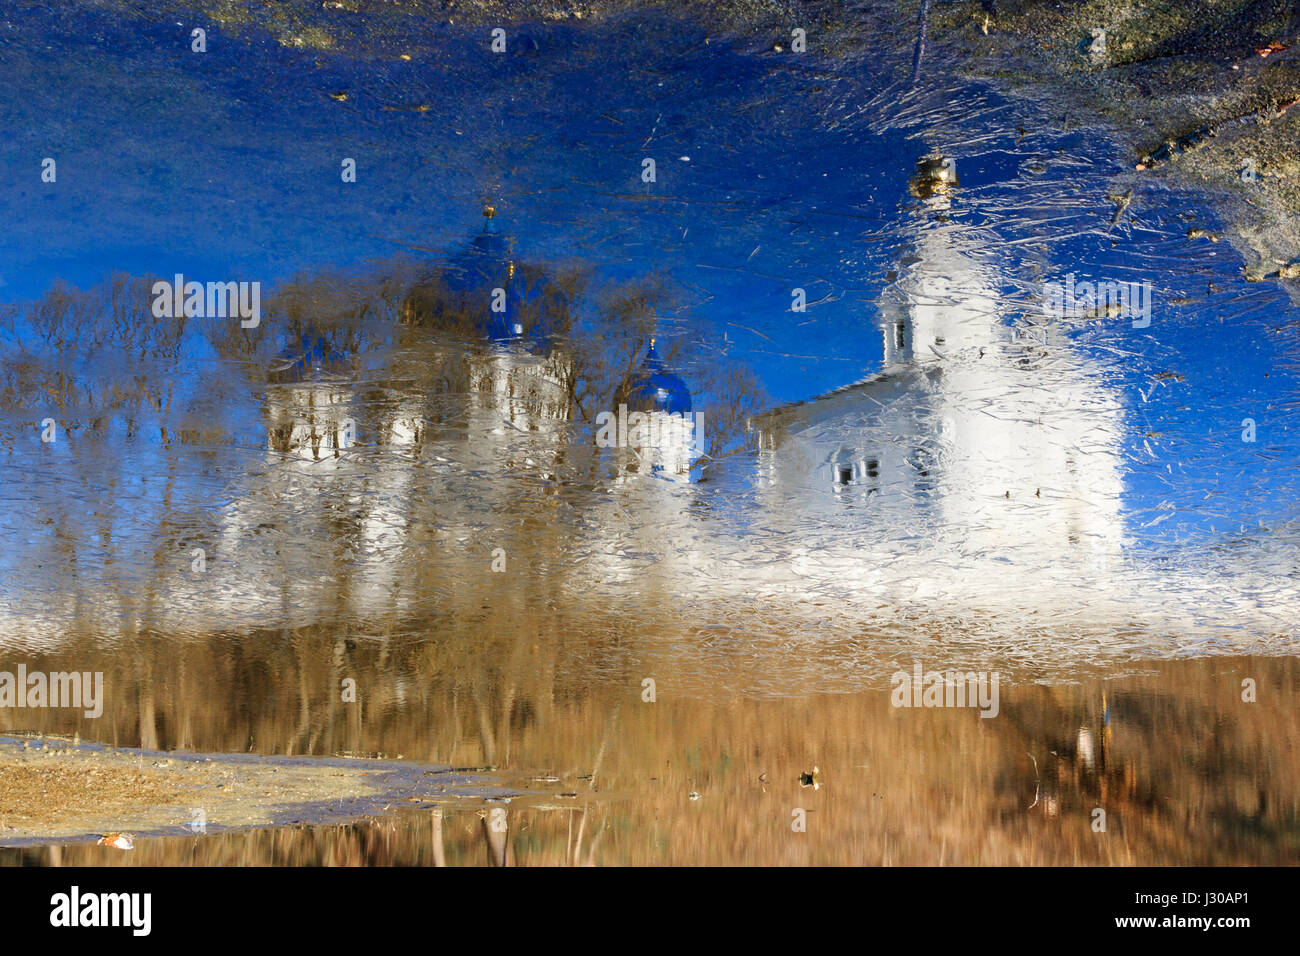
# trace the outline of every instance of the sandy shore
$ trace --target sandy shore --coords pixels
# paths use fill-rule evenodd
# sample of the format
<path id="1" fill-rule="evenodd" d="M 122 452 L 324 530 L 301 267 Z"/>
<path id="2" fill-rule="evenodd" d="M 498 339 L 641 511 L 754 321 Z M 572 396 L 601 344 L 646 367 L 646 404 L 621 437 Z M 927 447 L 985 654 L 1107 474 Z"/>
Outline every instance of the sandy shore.
<path id="1" fill-rule="evenodd" d="M 281 758 L 246 755 L 166 753 L 85 745 L 68 738 L 36 736 L 28 738 L 0 737 L 0 846 L 98 839 L 108 833 L 167 835 L 347 819 L 394 808 L 489 797 L 503 791 L 476 785 L 470 777 L 442 768 L 374 759 Z"/>

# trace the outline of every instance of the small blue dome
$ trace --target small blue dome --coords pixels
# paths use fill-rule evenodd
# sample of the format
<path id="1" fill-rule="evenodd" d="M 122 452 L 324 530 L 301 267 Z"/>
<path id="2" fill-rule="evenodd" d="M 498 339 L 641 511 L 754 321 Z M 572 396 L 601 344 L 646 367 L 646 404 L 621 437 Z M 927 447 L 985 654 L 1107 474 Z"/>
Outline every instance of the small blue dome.
<path id="1" fill-rule="evenodd" d="M 658 355 L 653 338 L 640 368 L 631 383 L 626 402 L 629 409 L 637 411 L 659 411 L 671 414 L 689 414 L 692 410 L 691 394 L 683 379 L 667 370 Z"/>
<path id="2" fill-rule="evenodd" d="M 505 259 L 509 251 L 509 243 L 508 238 L 497 231 L 493 216 L 486 216 L 483 231 L 476 236 L 472 243 L 472 254 L 499 259 Z"/>
<path id="3" fill-rule="evenodd" d="M 453 258 L 446 274 L 446 282 L 451 289 L 467 295 L 480 334 L 496 346 L 522 345 L 534 353 L 548 351 L 556 318 L 548 313 L 547 305 L 567 310 L 567 298 L 548 280 L 537 276 L 535 270 L 514 261 L 511 252 L 512 240 L 497 231 L 494 219 L 496 210 L 486 207 L 484 230 L 474 238 L 469 249 Z M 491 310 L 492 290 L 500 288 L 505 292 L 504 311 L 495 312 Z M 537 313 L 530 322 L 525 319 L 525 312 Z"/>

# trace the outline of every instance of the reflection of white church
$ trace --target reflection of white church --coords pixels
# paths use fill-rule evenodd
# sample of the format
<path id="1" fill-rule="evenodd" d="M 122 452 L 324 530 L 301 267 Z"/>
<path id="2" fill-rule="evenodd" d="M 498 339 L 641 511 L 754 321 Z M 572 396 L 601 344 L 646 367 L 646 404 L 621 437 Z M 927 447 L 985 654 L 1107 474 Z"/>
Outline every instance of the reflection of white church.
<path id="1" fill-rule="evenodd" d="M 1119 398 L 1062 339 L 1061 330 L 1021 318 L 1010 322 L 999 302 L 1000 277 L 955 225 L 941 224 L 922 233 L 914 247 L 914 261 L 880 304 L 883 368 L 863 381 L 815 399 L 777 410 L 755 423 L 759 439 L 759 477 L 764 500 L 776 514 L 785 514 L 796 540 L 794 567 L 800 576 L 838 581 L 844 588 L 864 587 L 893 598 L 950 598 L 976 603 L 1036 603 L 1050 587 L 1110 589 L 1122 546 Z"/>
<path id="2" fill-rule="evenodd" d="M 863 559 L 877 553 L 886 566 L 900 555 L 923 556 L 929 567 L 906 569 L 922 593 L 958 590 L 975 595 L 1042 584 L 1051 579 L 1073 584 L 1116 570 L 1122 541 L 1119 397 L 1062 340 L 1060 330 L 1024 320 L 1009 323 L 998 303 L 999 276 L 969 248 L 955 225 L 927 230 L 915 245 L 916 262 L 887 296 L 879 313 L 885 353 L 881 371 L 859 383 L 772 413 L 759 422 L 760 474 L 768 502 L 800 512 L 798 520 L 826 529 L 822 541 L 807 541 L 805 568 L 823 565 L 885 580 L 890 572 Z M 852 530 L 871 529 L 865 539 Z"/>
<path id="3" fill-rule="evenodd" d="M 554 336 L 559 311 L 568 312 L 568 298 L 542 273 L 516 261 L 513 239 L 497 231 L 494 207 L 484 208 L 484 226 L 465 252 L 455 257 L 446 271 L 446 284 L 470 316 L 484 347 L 467 349 L 462 342 L 452 342 L 438 348 L 439 360 L 448 368 L 464 363 L 468 420 L 468 454 L 476 466 L 539 469 L 550 475 L 562 425 L 571 419 L 571 399 L 568 385 L 573 361 Z"/>
<path id="4" fill-rule="evenodd" d="M 401 453 L 418 445 L 422 431 L 422 416 L 406 401 L 379 418 L 366 414 L 349 381 L 312 369 L 290 382 L 268 385 L 263 411 L 266 442 L 264 467 L 250 471 L 238 493 L 224 510 L 217 555 L 209 574 L 218 577 L 228 606 L 222 613 L 265 619 L 271 607 L 302 624 L 316 618 L 321 610 L 336 606 L 342 586 L 356 610 L 378 612 L 402 606 L 392 589 L 400 577 L 400 564 L 393 559 L 401 550 L 409 527 L 405 504 L 414 483 L 409 460 L 403 462 Z M 346 568 L 346 580 L 340 580 L 336 571 Z"/>
<path id="5" fill-rule="evenodd" d="M 467 416 L 467 443 L 465 459 L 475 467 L 490 469 L 521 469 L 554 478 L 555 460 L 565 439 L 564 427 L 570 419 L 571 400 L 566 382 L 568 358 L 558 350 L 546 355 L 535 355 L 521 343 L 495 343 L 485 354 L 468 356 L 469 393 L 465 396 Z"/>
<path id="6" fill-rule="evenodd" d="M 427 378 L 415 377 L 421 384 L 387 389 L 382 402 L 362 401 L 348 376 L 340 375 L 344 357 L 331 352 L 323 338 L 307 336 L 285 350 L 277 381 L 267 387 L 263 413 L 266 432 L 266 466 L 225 509 L 219 567 L 239 569 L 234 579 L 222 582 L 225 594 L 251 610 L 273 604 L 298 608 L 308 619 L 333 603 L 340 587 L 349 592 L 349 609 L 360 614 L 402 610 L 422 598 L 408 589 L 407 564 L 420 558 L 409 546 L 411 531 L 431 493 L 429 482 L 453 474 L 464 478 L 458 494 L 474 500 L 460 518 L 466 527 L 440 530 L 449 549 L 464 550 L 473 509 L 506 505 L 512 489 L 499 482 L 472 482 L 475 477 L 525 473 L 553 479 L 569 416 L 569 356 L 552 346 L 544 329 L 513 324 L 520 302 L 528 298 L 506 243 L 489 227 L 458 260 L 468 302 L 481 297 L 481 315 L 475 315 L 481 340 L 475 344 L 449 340 L 435 329 L 416 361 L 442 369 L 448 377 L 431 385 L 438 398 L 453 403 L 454 432 L 463 439 L 437 449 L 455 457 L 421 456 L 429 432 Z M 508 290 L 509 311 L 489 312 L 491 290 L 498 282 Z M 347 541 L 334 575 L 321 544 Z M 452 504 L 438 495 L 443 509 Z"/>
<path id="7" fill-rule="evenodd" d="M 1294 632 L 1295 587 L 1275 570 L 1294 563 L 1283 542 L 1259 546 L 1254 562 L 1193 571 L 1126 567 L 1122 553 L 1121 407 L 1118 393 L 1038 310 L 1012 315 L 999 298 L 1006 281 L 977 236 L 952 223 L 932 222 L 918 232 L 909 266 L 881 300 L 875 334 L 883 338 L 883 367 L 862 382 L 770 412 L 753 422 L 760 450 L 745 466 L 745 488 L 689 482 L 693 437 L 684 428 L 647 447 L 622 448 L 563 529 L 566 563 L 555 563 L 547 580 L 579 600 L 629 594 L 651 609 L 673 608 L 687 625 L 717 614 L 727 625 L 742 620 L 735 607 L 770 609 L 774 633 L 798 615 L 887 619 L 899 607 L 1034 623 L 1049 629 L 1085 618 L 1115 636 L 1117 626 L 1161 625 L 1174 648 L 1196 632 L 1222 635 L 1224 622 L 1244 633 Z M 522 484 L 496 479 L 556 475 L 571 439 L 567 357 L 507 323 L 473 348 L 432 338 L 415 360 L 454 369 L 453 440 L 431 440 L 430 383 L 387 389 L 382 403 L 369 400 L 318 343 L 291 352 L 293 370 L 265 388 L 265 444 L 221 510 L 221 534 L 205 575 L 177 571 L 164 610 L 179 626 L 248 626 L 400 612 L 456 594 L 455 574 L 440 593 L 416 593 L 430 555 L 471 554 L 481 573 L 484 544 L 514 514 Z M 689 390 L 650 353 L 625 390 L 629 406 L 654 417 L 691 412 Z M 20 605 L 0 602 L 0 632 L 55 639 L 70 628 L 62 619 L 50 627 Z M 511 259 L 485 262 L 512 279 Z"/>
<path id="8" fill-rule="evenodd" d="M 1061 603 L 1073 607 L 1114 598 L 1122 547 L 1121 403 L 1117 394 L 1067 342 L 1062 329 L 1045 325 L 1041 316 L 1011 317 L 999 299 L 1005 279 L 968 230 L 947 221 L 925 222 L 911 250 L 910 264 L 881 301 L 877 328 L 884 344 L 881 370 L 857 384 L 767 413 L 750 423 L 758 441 L 753 509 L 729 532 L 726 522 L 701 523 L 686 498 L 675 502 L 652 487 L 639 491 L 636 508 L 625 502 L 598 548 L 606 560 L 591 563 L 610 584 L 659 580 L 666 590 L 689 594 L 700 586 L 749 598 L 818 603 L 848 611 L 918 602 L 943 610 L 994 608 L 1005 611 Z M 931 209 L 946 202 L 946 192 L 928 198 Z M 618 572 L 622 554 L 636 573 Z M 697 575 L 696 583 L 679 579 L 682 572 Z"/>

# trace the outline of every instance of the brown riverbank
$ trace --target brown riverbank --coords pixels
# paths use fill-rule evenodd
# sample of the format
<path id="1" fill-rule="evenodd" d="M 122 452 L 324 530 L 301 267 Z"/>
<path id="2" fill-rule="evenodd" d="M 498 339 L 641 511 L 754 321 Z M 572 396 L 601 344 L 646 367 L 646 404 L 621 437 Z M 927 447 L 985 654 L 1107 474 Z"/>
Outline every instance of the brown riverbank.
<path id="1" fill-rule="evenodd" d="M 368 643 L 346 653 L 364 691 L 362 706 L 335 706 L 327 655 L 311 654 L 291 665 L 286 645 L 248 643 L 244 668 L 203 674 L 197 654 L 183 663 L 191 679 L 205 679 L 208 694 L 180 694 L 167 678 L 136 686 L 113 677 L 99 734 L 136 737 L 143 700 L 163 749 L 185 740 L 203 748 L 296 751 L 307 741 L 315 754 L 380 751 L 460 766 L 493 766 L 483 777 L 518 790 L 508 805 L 477 797 L 370 805 L 350 820 L 303 818 L 311 826 L 140 839 L 129 855 L 90 845 L 64 846 L 56 858 L 63 863 L 434 863 L 435 831 L 448 864 L 489 862 L 484 819 L 501 809 L 511 864 L 551 864 L 1247 864 L 1300 862 L 1300 728 L 1293 702 L 1300 666 L 1294 658 L 1225 658 L 1151 663 L 1117 676 L 1095 668 L 1068 684 L 1020 684 L 1004 678 L 998 716 L 986 719 L 970 708 L 906 709 L 891 706 L 889 688 L 788 698 L 685 693 L 671 664 L 631 660 L 584 679 L 572 665 L 578 649 L 563 641 L 522 637 L 475 643 L 479 665 L 472 673 L 426 646 Z M 177 772 L 121 759 L 114 800 L 144 793 L 177 823 L 222 770 Z M 232 805 L 266 821 L 286 799 L 318 799 L 365 787 L 364 767 L 346 775 L 303 775 L 292 788 L 266 774 L 235 779 Z M 46 850 L 34 848 L 0 851 L 0 862 L 53 862 Z M 251 696 L 269 705 L 229 720 Z M 656 679 L 656 700 L 644 700 L 646 675 Z M 82 719 L 47 712 L 53 723 L 85 724 Z M 1255 701 L 1243 701 L 1243 680 L 1254 681 Z M 1106 830 L 1093 829 L 1097 809 L 1106 811 Z M 818 788 L 799 782 L 817 766 Z M 123 829 L 112 814 L 94 826 Z M 82 802 L 72 778 L 65 800 Z M 937 647 L 925 666 L 945 666 Z M 802 809 L 807 830 L 791 828 Z M 315 646 L 305 632 L 298 649 Z"/>

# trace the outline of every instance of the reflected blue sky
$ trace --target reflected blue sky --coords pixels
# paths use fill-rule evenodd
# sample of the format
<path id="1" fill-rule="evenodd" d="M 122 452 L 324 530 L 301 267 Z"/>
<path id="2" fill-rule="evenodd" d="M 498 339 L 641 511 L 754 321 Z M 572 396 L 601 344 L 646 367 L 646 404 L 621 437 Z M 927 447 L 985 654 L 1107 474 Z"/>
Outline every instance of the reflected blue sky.
<path id="1" fill-rule="evenodd" d="M 1126 547 L 1205 562 L 1258 560 L 1267 573 L 1295 574 L 1297 310 L 1275 283 L 1247 283 L 1229 243 L 1188 238 L 1188 229 L 1219 226 L 1205 199 L 1132 179 L 1133 203 L 1116 222 L 1110 194 L 1129 167 L 1099 129 L 949 78 L 907 92 L 865 62 L 753 52 L 672 21 L 513 30 L 507 55 L 492 55 L 483 32 L 415 20 L 409 36 L 384 39 L 377 57 L 285 48 L 265 35 L 250 43 L 210 27 L 207 54 L 189 52 L 189 25 L 26 10 L 10 18 L 0 51 L 2 126 L 17 133 L 0 142 L 0 302 L 36 300 L 60 279 L 84 288 L 113 273 L 277 282 L 403 255 L 435 260 L 457 253 L 480 227 L 483 202 L 495 202 L 523 260 L 553 268 L 583 262 L 602 284 L 665 272 L 672 292 L 657 332 L 677 348 L 677 370 L 689 384 L 723 356 L 751 368 L 774 408 L 811 400 L 882 371 L 881 300 L 917 258 L 942 271 L 944 254 L 927 237 L 957 235 L 964 257 L 995 283 L 1000 320 L 1009 327 L 1041 312 L 1043 285 L 1066 276 L 1151 282 L 1155 307 L 1149 329 L 1107 316 L 1056 330 L 1059 342 L 1117 401 Z M 43 449 L 27 424 L 35 409 L 9 409 L 5 533 L 12 540 L 39 538 L 22 507 L 41 497 L 28 470 L 36 454 L 64 463 L 119 506 L 113 537 L 149 539 L 162 503 L 198 513 L 236 498 L 243 470 L 261 468 L 265 411 L 253 393 L 225 381 L 202 329 L 191 327 L 175 365 L 133 370 L 173 380 L 176 405 L 212 406 L 238 438 L 224 461 L 187 461 L 180 482 L 155 433 L 142 430 L 130 455 L 77 464 L 71 443 Z M 936 151 L 955 160 L 962 185 L 940 211 L 908 194 L 917 160 Z M 733 472 L 704 494 L 745 496 L 749 473 Z M 40 183 L 40 159 L 58 159 L 58 184 Z M 340 181 L 342 158 L 357 159 L 358 182 Z M 642 158 L 656 160 L 657 182 L 641 183 Z M 790 311 L 793 288 L 806 289 L 808 311 Z M 1256 422 L 1257 441 L 1241 440 L 1245 418 Z M 126 440 L 125 422 L 113 422 L 107 437 Z M 25 579 L 14 561 L 0 561 L 12 580 Z M 115 358 L 87 357 L 78 371 Z"/>

